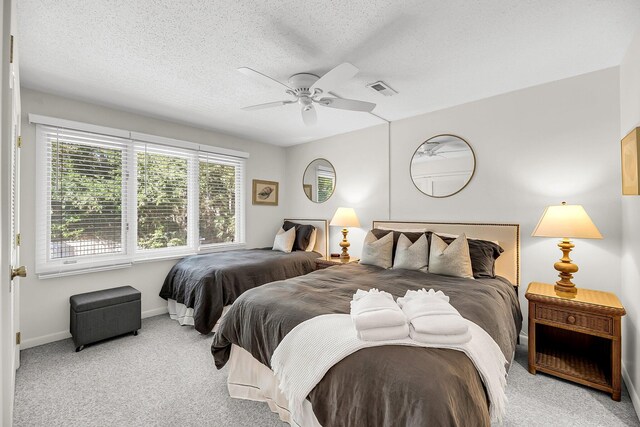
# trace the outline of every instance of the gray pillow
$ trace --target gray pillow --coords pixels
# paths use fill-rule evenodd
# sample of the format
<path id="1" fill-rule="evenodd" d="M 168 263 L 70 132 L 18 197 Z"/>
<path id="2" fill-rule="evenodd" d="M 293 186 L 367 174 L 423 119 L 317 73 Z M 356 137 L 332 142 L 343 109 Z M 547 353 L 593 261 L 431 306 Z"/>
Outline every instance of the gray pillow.
<path id="1" fill-rule="evenodd" d="M 368 232 L 365 238 L 362 251 L 360 262 L 362 264 L 378 266 L 386 269 L 392 267 L 393 243 L 393 235 L 391 232 L 378 240 L 372 232 Z"/>
<path id="2" fill-rule="evenodd" d="M 417 270 L 425 272 L 428 270 L 428 250 L 429 246 L 426 234 L 422 234 L 420 238 L 413 243 L 411 241 L 408 237 L 401 233 L 397 243 L 393 265 L 393 269 L 400 269 Z"/>
<path id="3" fill-rule="evenodd" d="M 465 234 L 460 235 L 448 245 L 435 233 L 431 237 L 431 246 L 429 256 L 429 265 L 428 269 L 430 273 L 474 279 L 468 242 Z"/>

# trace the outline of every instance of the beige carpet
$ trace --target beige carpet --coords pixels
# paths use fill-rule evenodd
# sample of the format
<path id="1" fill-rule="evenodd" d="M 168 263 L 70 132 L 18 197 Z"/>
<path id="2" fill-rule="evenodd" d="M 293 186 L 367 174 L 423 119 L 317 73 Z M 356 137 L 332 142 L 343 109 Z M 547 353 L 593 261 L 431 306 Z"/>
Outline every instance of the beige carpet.
<path id="1" fill-rule="evenodd" d="M 15 426 L 272 426 L 283 425 L 264 403 L 230 399 L 226 389 L 226 369 L 219 371 L 215 369 L 210 351 L 211 336 L 202 336 L 190 327 L 181 327 L 164 315 L 143 320 L 143 325 L 138 336 L 128 335 L 85 348 L 82 352 L 76 354 L 70 339 L 22 351 L 22 365 L 17 374 L 15 410 Z M 541 374 L 534 376 L 526 372 L 526 347 L 520 346 L 509 376 L 507 391 L 509 401 L 505 426 L 640 426 L 626 389 L 620 403 L 614 402 L 605 394 Z"/>

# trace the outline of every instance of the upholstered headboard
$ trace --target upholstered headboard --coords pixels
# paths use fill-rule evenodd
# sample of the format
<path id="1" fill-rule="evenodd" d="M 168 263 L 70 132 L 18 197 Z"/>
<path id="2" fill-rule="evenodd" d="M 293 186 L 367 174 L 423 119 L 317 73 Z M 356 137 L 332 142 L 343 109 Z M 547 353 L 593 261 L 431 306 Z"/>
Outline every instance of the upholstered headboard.
<path id="1" fill-rule="evenodd" d="M 329 242 L 329 228 L 327 220 L 315 219 L 285 218 L 285 221 L 289 221 L 301 224 L 305 224 L 312 225 L 317 228 L 317 235 L 314 250 L 319 253 L 325 258 L 327 258 L 329 251 L 328 252 Z"/>
<path id="2" fill-rule="evenodd" d="M 464 234 L 468 237 L 492 241 L 497 241 L 504 251 L 496 261 L 495 267 L 497 275 L 504 277 L 517 286 L 520 282 L 520 232 L 518 224 L 474 223 L 421 222 L 389 221 L 373 221 L 373 228 L 383 228 L 401 231 L 428 231 L 455 234 Z"/>

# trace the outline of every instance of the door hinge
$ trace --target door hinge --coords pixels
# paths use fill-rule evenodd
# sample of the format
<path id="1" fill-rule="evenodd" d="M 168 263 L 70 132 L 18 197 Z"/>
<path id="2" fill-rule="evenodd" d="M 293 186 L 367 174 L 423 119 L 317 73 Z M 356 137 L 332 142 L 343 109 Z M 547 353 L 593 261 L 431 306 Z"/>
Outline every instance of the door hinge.
<path id="1" fill-rule="evenodd" d="M 16 246 L 20 246 L 21 242 L 21 235 L 22 234 L 18 233 L 16 235 Z"/>
<path id="2" fill-rule="evenodd" d="M 17 141 L 17 147 L 20 148 L 22 147 L 22 137 L 20 136 L 18 136 Z"/>
<path id="3" fill-rule="evenodd" d="M 13 59 L 14 45 L 14 37 L 12 34 L 10 37 L 10 63 L 13 63 Z"/>
<path id="4" fill-rule="evenodd" d="M 20 345 L 21 343 L 21 332 L 17 332 L 16 335 L 16 345 Z"/>

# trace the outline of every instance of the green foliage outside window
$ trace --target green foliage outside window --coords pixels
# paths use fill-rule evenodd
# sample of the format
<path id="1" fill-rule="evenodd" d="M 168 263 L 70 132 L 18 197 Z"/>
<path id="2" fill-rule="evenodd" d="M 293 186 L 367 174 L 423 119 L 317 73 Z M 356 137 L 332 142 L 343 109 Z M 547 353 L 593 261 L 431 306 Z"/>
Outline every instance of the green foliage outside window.
<path id="1" fill-rule="evenodd" d="M 103 148 L 81 144 L 55 141 L 51 146 L 51 232 L 50 237 L 52 258 L 103 253 L 117 253 L 122 251 L 123 161 L 123 151 L 116 148 Z M 184 246 L 188 245 L 188 160 L 181 157 L 141 152 L 136 155 L 137 178 L 137 245 L 139 249 L 152 249 Z M 199 224 L 200 244 L 233 242 L 236 235 L 236 168 L 233 166 L 200 161 L 199 166 L 199 204 Z"/>

